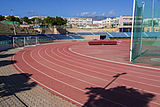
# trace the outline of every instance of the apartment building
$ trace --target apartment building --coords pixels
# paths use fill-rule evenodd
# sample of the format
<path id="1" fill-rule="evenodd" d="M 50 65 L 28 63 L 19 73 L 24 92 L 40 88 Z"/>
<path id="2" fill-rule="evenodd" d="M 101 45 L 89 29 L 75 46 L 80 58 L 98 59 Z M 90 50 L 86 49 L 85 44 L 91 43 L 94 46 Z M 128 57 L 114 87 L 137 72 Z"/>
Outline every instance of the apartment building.
<path id="1" fill-rule="evenodd" d="M 114 23 L 113 19 L 111 18 L 107 18 L 103 20 L 102 21 L 102 25 L 106 28 L 112 28 Z"/>
<path id="2" fill-rule="evenodd" d="M 114 25 L 113 26 L 114 28 L 118 28 L 119 24 L 119 17 L 114 17 L 113 20 Z"/>
<path id="3" fill-rule="evenodd" d="M 75 26 L 81 28 L 85 27 L 88 28 L 119 28 L 119 31 L 122 32 L 131 32 L 132 26 L 132 16 L 119 16 L 121 17 L 117 17 L 111 18 L 109 17 L 103 20 L 97 21 L 93 21 L 93 19 L 91 18 L 85 18 L 69 17 L 62 17 L 67 20 L 68 23 L 67 24 L 69 27 L 70 25 Z"/>
<path id="4" fill-rule="evenodd" d="M 96 28 L 103 28 L 104 27 L 102 21 L 102 20 L 98 21 L 93 21 L 93 25 L 96 25 Z"/>
<path id="5" fill-rule="evenodd" d="M 143 20 L 143 29 L 144 29 L 144 32 L 151 32 L 152 30 L 153 29 L 153 32 L 160 32 L 160 18 L 154 18 L 152 19 L 152 18 L 148 18 Z M 152 21 L 153 21 L 153 26 L 152 26 Z M 153 28 L 152 28 L 153 27 Z"/>
<path id="6" fill-rule="evenodd" d="M 93 24 L 96 24 L 98 28 L 112 28 L 114 24 L 114 20 L 111 18 L 106 18 L 106 19 L 98 21 L 93 21 Z"/>
<path id="7" fill-rule="evenodd" d="M 73 25 L 78 25 L 80 27 L 86 27 L 88 25 L 93 24 L 93 19 L 91 18 L 85 18 L 71 17 L 62 17 L 67 20 L 67 24 L 68 26 Z"/>
<path id="8" fill-rule="evenodd" d="M 119 19 L 119 23 L 118 27 L 120 31 L 121 32 L 131 32 L 132 26 L 132 21 L 133 17 L 131 16 L 120 16 Z"/>
<path id="9" fill-rule="evenodd" d="M 27 17 L 30 19 L 35 18 L 39 18 L 43 20 L 46 16 L 33 16 L 31 17 Z"/>

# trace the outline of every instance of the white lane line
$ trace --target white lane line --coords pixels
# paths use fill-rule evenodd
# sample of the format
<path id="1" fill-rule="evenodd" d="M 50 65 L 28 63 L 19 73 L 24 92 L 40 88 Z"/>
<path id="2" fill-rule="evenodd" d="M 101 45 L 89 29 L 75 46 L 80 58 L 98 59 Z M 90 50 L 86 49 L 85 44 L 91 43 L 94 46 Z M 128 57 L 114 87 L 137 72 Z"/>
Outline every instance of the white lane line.
<path id="1" fill-rule="evenodd" d="M 107 101 L 112 102 L 114 101 L 112 101 L 105 99 Z M 153 102 L 151 102 L 151 103 L 159 104 L 158 105 L 160 104 Z M 121 105 L 121 104 L 120 103 L 120 105 Z"/>
<path id="2" fill-rule="evenodd" d="M 134 82 L 145 85 L 154 87 L 158 87 L 159 89 L 160 86 L 149 84 L 141 82 L 140 82 L 133 80 L 126 79 L 122 77 L 121 79 L 124 80 Z M 98 72 L 91 70 L 87 69 L 88 71 L 97 73 L 98 74 L 109 76 L 111 76 L 111 75 Z M 67 56 L 61 52 L 57 49 L 57 51 L 65 56 Z M 73 63 L 77 63 L 78 62 L 72 61 Z M 67 58 L 62 58 L 65 59 Z M 89 66 L 91 65 L 86 65 Z M 67 60 L 69 60 L 68 58 Z M 79 61 L 78 63 L 80 63 Z M 66 62 L 65 64 L 67 64 Z M 92 67 L 94 67 L 93 65 Z M 105 68 L 104 70 L 106 70 Z M 52 52 L 53 52 L 53 51 L 52 50 Z M 59 56 L 59 55 L 58 54 L 58 56 Z M 62 62 L 62 61 L 61 60 L 61 62 Z M 64 62 L 63 61 L 63 63 L 64 63 Z M 79 68 L 80 68 L 80 67 L 79 66 Z M 95 68 L 96 68 L 96 67 L 95 66 Z M 85 69 L 86 69 L 86 68 L 85 67 Z"/>
<path id="3" fill-rule="evenodd" d="M 106 82 L 106 80 L 98 77 L 93 76 L 80 72 L 66 67 L 56 64 L 57 65 L 58 66 L 69 70 L 83 75 L 86 76 L 90 77 L 101 80 L 105 82 Z M 50 61 L 47 61 L 53 64 L 54 64 L 56 63 L 54 63 Z M 39 54 L 39 53 L 38 52 L 38 54 Z M 41 58 L 42 58 L 42 57 L 41 56 Z M 43 59 L 44 59 L 44 58 L 43 57 Z"/>
<path id="4" fill-rule="evenodd" d="M 146 90 L 134 87 L 134 88 L 147 92 L 152 93 L 158 95 L 160 95 L 160 93 L 153 92 Z M 113 84 L 120 85 L 124 85 L 126 84 L 114 83 Z M 127 85 L 127 86 L 132 87 L 132 86 Z M 54 54 L 52 50 L 54 49 L 51 50 L 53 54 Z M 110 80 L 105 80 L 108 81 Z M 63 59 L 64 59 L 64 58 L 63 57 Z"/>
<path id="5" fill-rule="evenodd" d="M 84 90 L 83 90 L 71 85 L 59 80 L 48 75 L 35 68 L 27 62 L 24 58 L 25 50 L 22 55 L 22 58 L 25 63 L 33 69 L 37 71 L 50 78 L 55 80 L 56 81 L 61 82 L 63 84 L 68 85 L 68 86 L 76 89 L 83 92 L 87 92 Z M 127 107 L 127 106 L 113 101 L 105 98 L 102 98 L 105 100 L 115 104 L 121 105 L 123 107 Z M 71 102 L 73 100 L 75 103 L 75 100 L 72 99 Z M 78 103 L 79 104 L 83 105 L 84 104 Z M 71 98 L 70 97 L 70 99 L 71 99 Z M 77 102 L 78 101 L 76 101 L 76 102 Z"/>
<path id="6" fill-rule="evenodd" d="M 132 73 L 130 74 L 135 76 L 136 75 L 137 76 L 137 74 L 141 74 L 145 76 L 146 75 L 147 76 L 149 76 L 152 77 L 150 76 L 155 77 L 159 77 L 160 79 L 160 76 L 153 75 L 139 72 L 133 71 L 135 72 L 130 72 L 134 70 L 131 70 L 126 72 Z M 160 80 L 153 79 L 149 79 L 141 76 L 142 77 L 138 77 L 139 78 L 143 78 L 143 79 L 155 81 L 160 82 Z M 110 68 L 114 70 L 116 70 L 120 71 L 118 68 L 114 68 L 110 66 L 106 65 L 105 66 L 105 67 Z M 96 63 L 92 62 L 92 64 L 100 65 L 100 66 L 104 67 L 104 66 L 98 63 Z M 85 62 L 86 62 L 88 61 L 77 59 L 75 60 L 77 60 Z M 64 56 L 72 58 L 73 57 L 68 56 L 64 54 L 63 53 Z M 96 66 L 88 65 L 89 66 L 96 68 Z M 102 68 L 98 68 L 101 69 L 105 70 L 107 69 Z M 69 54 L 67 51 L 63 50 L 65 52 Z M 108 70 L 107 70 L 108 72 L 112 72 Z M 114 71 L 113 71 L 113 72 L 118 73 Z M 83 63 L 82 62 L 82 64 L 83 64 Z"/>
<path id="7" fill-rule="evenodd" d="M 160 70 L 160 68 L 149 67 L 145 66 L 137 65 L 126 63 L 115 61 L 104 59 L 90 56 L 79 53 L 72 50 L 72 48 L 69 48 L 69 52 L 70 50 L 71 52 L 79 55 L 82 56 L 88 57 L 94 59 L 105 61 L 119 64 L 124 65 L 132 66 L 136 67 L 149 69 L 156 70 Z"/>
<path id="8" fill-rule="evenodd" d="M 117 62 L 103 59 L 90 56 L 78 53 L 74 51 L 70 48 L 69 47 L 69 51 L 70 51 L 76 54 L 87 57 L 100 60 L 110 62 L 116 63 L 120 64 L 120 62 Z M 160 93 L 153 92 L 145 90 L 144 91 L 152 93 L 159 95 L 160 95 Z M 137 66 L 135 65 L 129 64 L 130 67 L 131 66 Z M 125 65 L 129 65 L 126 63 L 123 65 L 127 64 Z M 137 89 L 139 89 L 138 87 Z M 123 63 L 122 62 L 122 64 L 123 64 Z M 140 65 L 140 67 L 141 67 L 141 66 Z M 143 67 L 142 66 L 142 68 L 143 68 Z M 149 69 L 150 69 L 150 68 L 149 67 Z M 141 88 L 141 90 L 142 90 L 142 89 Z"/>
<path id="9" fill-rule="evenodd" d="M 149 92 L 149 93 L 153 93 L 159 95 L 159 93 L 151 92 L 146 90 L 142 90 L 142 89 L 136 88 L 134 87 L 134 88 L 142 91 Z M 56 58 L 49 55 L 53 59 L 64 63 L 65 61 L 61 61 L 56 59 Z M 51 53 L 54 54 L 54 55 L 59 56 L 59 55 L 56 54 L 56 53 L 53 53 L 53 48 L 51 49 Z M 157 104 L 160 105 L 160 104 L 153 101 L 151 103 Z M 113 84 L 117 84 L 118 86 L 119 84 L 116 83 L 113 83 Z M 46 52 L 47 49 L 45 51 L 46 54 L 49 54 Z M 126 85 L 130 87 L 132 87 L 132 86 Z M 56 50 L 58 50 L 57 47 Z M 125 84 L 122 84 L 122 85 L 125 85 Z M 143 100 L 143 99 L 140 99 L 140 100 Z M 65 63 L 66 65 L 67 63 Z M 108 81 L 108 80 L 105 80 Z M 62 53 L 60 52 L 62 54 Z M 47 55 L 48 56 L 48 55 Z M 63 59 L 64 59 L 64 58 Z M 121 85 L 121 84 L 120 84 Z M 120 92 L 121 93 L 121 92 Z M 139 98 L 138 99 L 139 99 Z M 144 100 L 145 101 L 145 100 Z"/>
<path id="10" fill-rule="evenodd" d="M 77 101 L 72 99 L 72 98 L 66 96 L 57 91 L 52 89 L 53 88 L 50 88 L 37 80 L 31 77 L 30 76 L 31 79 L 42 86 L 51 91 L 69 100 L 74 102 L 75 103 L 76 103 L 82 106 L 83 104 Z M 20 69 L 16 63 L 14 64 L 18 70 L 24 73 L 27 73 L 25 72 L 21 69 Z M 14 60 L 14 55 L 13 58 Z"/>
<path id="11" fill-rule="evenodd" d="M 98 84 L 95 84 L 82 80 L 72 76 L 64 73 L 60 71 L 54 69 L 46 65 L 41 63 L 34 58 L 32 52 L 33 52 L 32 50 L 31 55 L 32 59 L 34 60 L 39 64 L 51 70 L 61 74 L 69 77 L 80 81 L 91 85 L 98 86 L 96 85 Z M 47 61 L 48 62 L 58 66 L 62 67 L 64 66 L 57 65 L 57 64 L 52 62 L 41 56 L 39 52 L 42 51 L 40 50 L 42 49 L 38 50 L 38 54 L 40 57 L 41 58 Z M 46 52 L 46 48 L 45 51 Z M 100 86 L 98 85 L 100 87 L 102 86 Z M 47 53 L 45 53 L 45 54 L 46 54 Z"/>
<path id="12" fill-rule="evenodd" d="M 136 71 L 132 72 L 130 72 L 134 70 L 131 70 L 126 72 L 132 73 L 134 74 L 130 74 L 136 76 L 134 75 L 135 73 L 137 77 L 137 73 L 138 74 L 142 74 L 147 76 L 158 77 L 160 78 L 160 76 L 151 75 L 143 73 L 137 72 Z M 143 78 L 143 79 L 155 81 L 160 82 L 160 80 L 150 79 L 143 77 L 138 77 L 139 78 Z M 114 70 L 116 70 L 121 71 L 117 68 L 115 68 L 105 65 L 105 67 L 110 68 Z M 88 61 L 77 59 L 75 60 L 78 60 L 82 62 L 87 62 L 88 64 Z M 112 72 L 104 68 L 99 67 L 101 68 L 98 68 L 99 69 L 107 70 L 108 72 Z M 94 64 L 102 66 L 101 64 L 92 62 L 92 64 Z M 93 68 L 97 68 L 96 66 L 88 65 L 89 66 Z M 61 54 L 67 57 L 72 58 L 72 57 L 65 55 L 67 54 Z M 63 49 L 63 51 L 69 54 L 68 52 Z M 113 72 L 117 73 L 118 72 L 113 71 Z M 83 63 L 82 63 L 80 64 L 85 64 Z M 69 60 L 68 58 L 67 60 Z M 79 61 L 78 63 L 80 63 Z M 72 62 L 73 62 L 73 61 L 72 60 Z M 75 61 L 75 63 L 76 63 L 76 62 Z"/>
<path id="13" fill-rule="evenodd" d="M 52 76 L 49 75 L 45 73 L 34 67 L 25 60 L 24 58 L 25 50 L 22 55 L 22 58 L 25 63 L 33 69 L 48 77 L 54 80 L 66 85 L 76 89 L 80 91 L 84 91 L 85 93 L 85 91 L 79 88 L 73 86 L 62 81 L 52 77 Z"/>
<path id="14" fill-rule="evenodd" d="M 101 59 L 102 58 L 92 57 L 92 56 L 88 56 L 86 55 L 86 56 L 83 54 L 74 51 L 70 48 L 68 50 L 72 53 L 74 53 L 73 55 L 77 54 L 76 55 L 79 54 L 79 56 L 76 57 L 81 57 L 81 56 L 90 57 L 91 59 L 97 59 L 103 61 L 109 62 L 110 60 L 108 61 L 109 60 Z M 136 72 L 134 71 L 135 73 L 138 73 L 138 74 L 144 74 L 144 75 L 154 76 L 154 77 L 160 77 L 160 76 L 158 76 L 155 74 L 155 75 L 152 75 L 152 74 L 145 74 L 145 73 Z M 149 72 L 153 72 L 153 71 L 144 71 L 149 73 Z M 159 72 L 154 72 L 154 73 L 160 74 Z M 118 64 L 124 65 L 124 64 L 121 64 L 121 62 L 118 63 Z M 94 63 L 100 65 L 99 63 Z M 132 65 L 134 66 L 133 64 L 130 64 L 132 66 Z M 78 58 L 77 60 L 79 60 Z M 127 65 L 128 63 L 126 63 Z M 132 69 L 132 68 L 129 68 Z M 68 53 L 68 52 L 67 53 Z M 75 52 L 75 53 L 74 52 Z M 101 66 L 102 66 L 102 65 Z M 136 66 L 136 65 L 135 66 Z"/>

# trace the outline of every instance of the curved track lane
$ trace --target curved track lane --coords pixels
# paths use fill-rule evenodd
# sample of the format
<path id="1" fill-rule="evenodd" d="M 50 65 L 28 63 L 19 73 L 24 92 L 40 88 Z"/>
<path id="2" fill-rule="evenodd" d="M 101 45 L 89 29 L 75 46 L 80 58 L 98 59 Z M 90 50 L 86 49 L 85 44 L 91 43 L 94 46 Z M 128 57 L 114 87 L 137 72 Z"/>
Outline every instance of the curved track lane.
<path id="1" fill-rule="evenodd" d="M 86 44 L 86 42 L 80 42 L 78 43 L 68 43 L 56 44 L 44 45 L 35 47 L 27 48 L 19 52 L 12 58 L 18 62 L 14 66 L 20 71 L 32 74 L 31 78 L 45 88 L 66 99 L 82 107 L 87 101 L 91 100 L 91 96 L 89 100 L 88 98 L 92 95 L 85 93 L 88 91 L 87 88 L 99 88 L 103 89 L 103 87 L 109 83 L 113 78 L 113 76 L 119 73 L 128 73 L 125 75 L 123 75 L 106 88 L 109 89 L 116 89 L 123 86 L 127 89 L 133 89 L 140 93 L 150 95 L 154 95 L 153 100 L 149 102 L 148 107 L 160 107 L 160 71 L 151 69 L 127 65 L 123 64 L 119 64 L 107 61 L 95 59 L 91 57 L 83 56 L 79 53 L 73 51 L 71 46 L 77 46 L 82 44 Z M 126 103 L 128 102 L 121 102 L 118 95 L 122 95 L 126 96 L 126 99 L 133 99 L 142 102 L 146 103 L 148 99 L 144 98 L 132 93 L 126 93 L 120 90 L 117 90 L 111 93 L 117 97 L 102 97 L 99 99 L 103 99 L 108 104 L 113 105 L 110 107 L 130 107 L 134 102 Z M 96 99 L 98 95 L 94 93 L 94 98 Z"/>

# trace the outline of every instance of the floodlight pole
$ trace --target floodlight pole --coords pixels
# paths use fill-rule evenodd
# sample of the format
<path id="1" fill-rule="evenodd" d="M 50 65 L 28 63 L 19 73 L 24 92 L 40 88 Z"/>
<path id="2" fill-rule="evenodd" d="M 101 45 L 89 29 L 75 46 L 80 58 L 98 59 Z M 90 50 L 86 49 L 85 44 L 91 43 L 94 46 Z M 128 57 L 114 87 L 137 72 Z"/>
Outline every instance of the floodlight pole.
<path id="1" fill-rule="evenodd" d="M 154 22 L 153 24 L 154 20 L 153 22 L 154 18 L 154 0 L 153 0 L 152 5 L 152 25 L 151 32 L 154 32 Z"/>
<path id="2" fill-rule="evenodd" d="M 135 12 L 135 4 L 136 0 L 134 0 L 133 5 L 133 14 L 132 19 L 133 17 L 132 22 L 132 28 L 131 35 L 131 39 L 130 52 L 130 62 L 132 62 L 132 53 L 133 49 L 132 51 L 133 45 L 133 37 L 134 25 Z"/>
<path id="3" fill-rule="evenodd" d="M 13 39 L 13 49 L 15 46 L 14 40 L 15 42 L 14 36 Z"/>
<path id="4" fill-rule="evenodd" d="M 143 3 L 142 12 L 142 18 L 141 31 L 141 38 L 140 42 L 141 40 L 140 45 L 140 56 L 142 52 L 142 38 L 143 26 L 143 22 L 144 18 L 143 20 L 144 16 L 144 10 L 145 4 L 144 0 L 143 0 L 142 5 Z"/>
<path id="5" fill-rule="evenodd" d="M 36 46 L 38 43 L 38 37 L 36 37 Z"/>
<path id="6" fill-rule="evenodd" d="M 24 48 L 25 46 L 25 36 L 24 38 Z"/>

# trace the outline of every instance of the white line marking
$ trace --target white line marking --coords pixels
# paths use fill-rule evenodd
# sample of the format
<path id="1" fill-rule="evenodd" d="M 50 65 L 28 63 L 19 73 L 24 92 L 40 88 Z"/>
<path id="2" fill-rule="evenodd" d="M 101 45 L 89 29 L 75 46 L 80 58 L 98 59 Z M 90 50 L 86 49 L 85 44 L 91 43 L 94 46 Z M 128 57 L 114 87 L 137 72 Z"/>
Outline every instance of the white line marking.
<path id="1" fill-rule="evenodd" d="M 130 72 L 137 75 L 137 74 L 143 74 L 143 75 L 147 75 L 147 76 L 160 77 L 160 76 L 158 76 L 155 74 L 154 76 L 153 74 L 145 74 L 146 73 L 136 72 L 135 70 L 134 72 Z M 104 66 L 98 63 L 92 63 L 97 65 L 98 64 L 98 65 L 103 66 Z M 105 66 L 105 67 L 108 67 L 113 69 L 117 69 L 117 68 L 113 68 L 109 66 Z M 146 71 L 146 72 L 151 72 L 151 71 Z M 154 73 L 159 73 L 159 72 L 154 72 Z M 80 57 L 81 55 L 76 57 Z M 83 60 L 83 62 L 87 62 Z M 67 52 L 69 55 L 70 53 Z M 76 55 L 73 54 L 75 57 Z M 80 60 L 80 59 L 77 59 L 77 60 Z M 130 68 L 133 69 L 133 68 Z M 67 56 L 67 57 L 69 57 Z M 69 50 L 70 51 L 70 50 Z M 66 52 L 66 51 L 65 52 Z M 65 55 L 66 56 L 66 55 Z M 92 58 L 93 59 L 93 58 Z M 82 61 L 82 60 L 81 60 Z"/>
<path id="2" fill-rule="evenodd" d="M 153 86 L 153 87 L 160 87 L 160 86 L 157 86 L 157 85 L 147 84 L 147 83 L 139 82 L 134 80 L 129 80 L 129 79 L 121 78 L 122 80 L 126 80 L 126 81 L 132 81 L 132 82 L 140 83 L 140 84 L 144 84 L 144 85 Z M 83 69 L 85 69 L 91 72 L 94 72 L 102 75 L 106 75 L 106 76 L 113 76 L 108 74 L 104 74 L 104 73 L 96 72 L 97 71 L 89 70 L 90 69 L 83 68 L 78 66 L 76 66 Z M 61 52 L 57 49 L 58 52 L 67 57 L 69 57 Z M 70 60 L 71 62 L 73 62 L 73 63 L 77 63 L 76 61 L 72 61 L 72 60 L 64 58 L 63 59 Z M 60 57 L 60 56 L 54 53 L 55 55 Z M 91 66 L 93 68 L 93 67 L 96 68 L 97 67 Z M 75 66 L 75 65 L 71 65 L 71 66 Z M 62 61 L 59 60 L 61 63 Z M 68 64 L 69 65 L 68 63 L 65 63 L 65 64 Z M 87 66 L 90 66 L 90 65 L 87 65 Z M 106 69 L 103 69 L 103 70 L 106 70 Z M 53 54 L 53 51 L 52 51 Z M 77 62 L 80 63 L 80 62 Z M 147 79 L 147 78 L 144 78 Z M 64 61 L 63 62 L 64 63 Z M 53 57 L 52 57 L 53 58 Z M 55 58 L 54 58 L 55 59 Z M 82 64 L 82 63 L 81 64 Z M 102 69 L 102 68 L 101 68 Z M 159 81 L 158 82 L 159 82 Z M 120 84 L 120 83 L 119 84 Z"/>
<path id="3" fill-rule="evenodd" d="M 52 77 L 44 73 L 30 65 L 29 63 L 25 61 L 24 56 L 25 50 L 22 55 L 22 58 L 25 63 L 33 69 L 34 69 L 39 72 L 45 75 L 50 78 L 55 80 L 59 82 L 61 82 L 66 85 L 71 86 L 69 87 L 75 88 L 83 92 L 85 92 L 85 90 L 80 89 L 71 85 L 59 80 Z M 102 98 L 105 100 L 115 104 L 121 105 L 123 107 L 127 107 L 127 106 L 113 101 L 108 99 Z M 74 102 L 79 103 L 77 104 L 84 105 L 80 103 L 68 97 L 68 98 L 69 99 Z M 46 85 L 47 90 L 48 89 L 49 89 L 52 89 L 48 87 L 48 88 L 47 87 Z M 64 96 L 65 96 L 66 99 L 67 97 L 68 96 L 66 96 L 62 94 Z M 44 86 L 45 86 L 45 85 L 44 84 Z"/>
<path id="4" fill-rule="evenodd" d="M 109 101 L 113 103 L 118 104 L 124 106 L 124 105 L 118 103 L 108 100 Z M 154 103 L 160 105 L 158 103 L 152 102 Z M 16 66 L 18 67 L 17 64 Z M 23 54 L 24 54 L 24 53 L 23 52 Z M 45 86 L 45 85 L 44 84 L 44 86 Z M 51 88 L 51 90 L 52 90 L 52 89 Z M 54 90 L 53 89 L 53 91 L 54 91 Z M 62 94 L 62 96 L 63 96 L 63 95 Z"/>
<path id="5" fill-rule="evenodd" d="M 49 69 L 61 74 L 69 77 L 83 82 L 96 86 L 98 85 L 96 84 L 95 84 L 82 80 L 72 76 L 64 73 L 56 70 L 50 67 L 43 64 L 39 62 L 33 57 L 32 53 L 31 51 L 31 56 L 33 60 L 34 60 L 41 65 Z M 47 61 L 48 62 L 58 66 L 62 67 L 64 66 L 57 65 L 57 64 L 50 61 L 42 57 L 39 52 L 42 51 L 40 50 L 42 49 L 38 50 L 38 54 L 40 57 L 41 58 Z M 46 51 L 46 50 L 45 49 L 45 51 Z M 100 87 L 100 86 L 99 85 L 99 87 Z"/>
<path id="6" fill-rule="evenodd" d="M 149 91 L 145 90 L 143 90 L 139 88 L 134 87 L 134 88 L 144 91 L 151 93 L 153 93 L 159 95 L 160 95 L 159 93 Z M 124 85 L 126 84 L 114 83 L 113 84 L 120 85 Z M 52 52 L 54 51 L 51 51 L 54 55 L 55 53 Z M 127 85 L 127 86 L 132 87 L 132 86 Z M 59 52 L 59 53 L 63 54 L 60 52 Z M 110 80 L 105 80 L 108 81 Z M 64 57 L 63 59 L 65 59 Z M 72 62 L 74 62 L 73 60 Z M 142 84 L 144 84 L 143 82 Z M 58 55 L 58 56 L 59 56 L 60 55 Z M 52 56 L 52 58 L 53 58 L 53 57 Z M 54 59 L 55 59 L 55 58 L 54 57 Z M 66 64 L 67 64 L 67 63 L 66 62 Z M 147 83 L 147 85 L 148 85 L 148 84 Z M 56 54 L 56 55 L 57 55 L 57 54 Z"/>
<path id="7" fill-rule="evenodd" d="M 160 68 L 147 67 L 147 66 L 134 65 L 132 64 L 126 63 L 115 61 L 104 59 L 90 56 L 79 53 L 72 50 L 72 48 L 69 48 L 70 51 L 76 54 L 87 57 L 94 59 L 96 59 L 109 62 L 115 63 L 123 65 L 133 66 L 143 68 L 156 70 L 160 70 Z"/>
<path id="8" fill-rule="evenodd" d="M 63 97 L 72 101 L 75 103 L 76 103 L 82 106 L 83 104 L 79 102 L 68 97 L 62 94 L 57 91 L 56 91 L 51 88 L 50 88 L 47 86 L 43 84 L 37 80 L 31 77 L 30 76 L 31 79 L 41 85 L 49 90 L 50 90 L 56 93 L 61 96 L 63 96 Z M 14 66 L 15 64 L 16 68 L 18 68 L 21 72 L 25 73 L 27 73 L 22 70 L 22 68 L 21 70 L 15 62 Z M 14 55 L 13 58 L 14 60 Z"/>
<path id="9" fill-rule="evenodd" d="M 24 58 L 25 50 L 22 55 L 22 58 L 25 63 L 33 69 L 48 77 L 54 80 L 66 85 L 76 89 L 80 91 L 84 91 L 85 92 L 84 90 L 78 88 L 64 82 L 55 78 L 54 78 L 51 76 L 43 72 L 29 64 Z"/>
<path id="10" fill-rule="evenodd" d="M 153 93 L 159 95 L 160 95 L 160 93 L 153 92 L 142 89 L 139 90 L 141 90 L 151 93 Z M 79 54 L 75 52 L 76 54 L 83 56 L 89 57 L 92 58 L 97 59 L 96 57 L 92 57 L 85 55 L 79 53 Z M 74 53 L 74 51 L 71 50 L 71 48 L 69 48 L 70 51 Z M 102 59 L 103 61 L 107 61 L 104 59 L 104 60 Z M 139 89 L 139 88 L 134 87 L 137 89 Z M 101 60 L 101 59 L 97 58 L 99 59 L 97 60 Z M 108 60 L 108 62 L 109 62 L 109 61 Z M 143 84 L 144 84 L 144 83 L 143 82 Z M 128 84 L 128 86 L 129 86 L 129 85 Z"/>
<path id="11" fill-rule="evenodd" d="M 127 72 L 132 73 L 134 73 L 130 75 L 132 75 L 136 76 L 133 74 L 137 74 L 135 75 L 140 74 L 142 74 L 147 76 L 158 77 L 160 78 L 160 76 L 151 75 L 150 73 L 150 75 L 148 74 L 143 73 L 134 71 L 135 72 L 130 72 L 132 71 L 134 70 L 132 70 Z M 143 79 L 155 81 L 160 82 L 160 80 L 149 79 L 144 77 L 137 77 L 139 78 L 143 78 Z M 117 68 L 115 68 L 105 65 L 105 67 L 110 68 L 114 70 L 120 70 Z M 92 64 L 94 64 L 102 66 L 104 65 L 100 65 L 102 64 L 92 62 Z M 85 62 L 86 62 L 88 61 L 77 59 L 78 60 Z M 72 58 L 71 57 L 64 54 L 63 53 L 64 56 L 68 57 Z M 87 65 L 90 66 L 94 68 L 97 68 L 95 66 Z M 64 51 L 65 52 L 69 54 L 71 53 L 69 53 L 63 49 Z M 98 68 L 100 69 L 107 70 L 103 68 L 102 68 Z M 69 60 L 68 58 L 67 60 Z M 72 62 L 74 62 L 73 60 Z M 110 72 L 109 70 L 108 72 Z M 65 59 L 66 59 L 66 58 L 65 57 Z M 82 62 L 82 64 L 83 64 L 83 63 Z M 117 72 L 116 71 L 116 73 L 117 73 Z"/>

